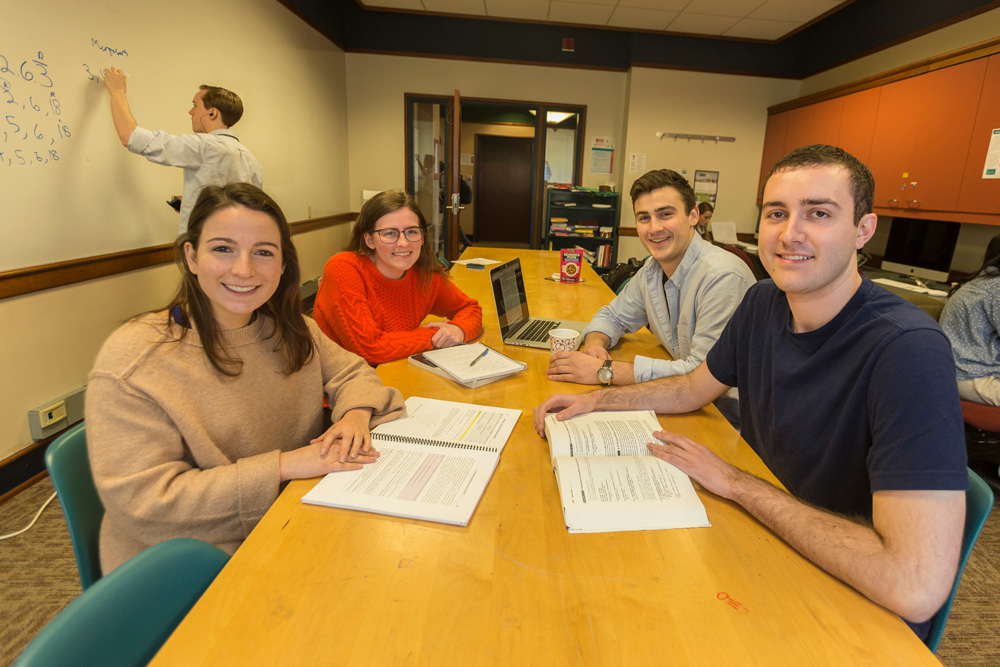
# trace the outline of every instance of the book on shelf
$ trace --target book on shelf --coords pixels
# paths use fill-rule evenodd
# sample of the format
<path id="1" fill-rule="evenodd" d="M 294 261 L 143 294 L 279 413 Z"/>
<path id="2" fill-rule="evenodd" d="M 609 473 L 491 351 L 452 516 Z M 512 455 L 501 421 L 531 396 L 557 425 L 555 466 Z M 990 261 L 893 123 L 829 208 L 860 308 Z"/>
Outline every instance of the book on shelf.
<path id="1" fill-rule="evenodd" d="M 410 363 L 452 380 L 469 388 L 475 388 L 504 378 L 526 369 L 528 364 L 513 359 L 481 343 L 474 343 L 431 350 L 415 355 L 411 355 L 408 359 Z"/>
<path id="2" fill-rule="evenodd" d="M 364 466 L 361 470 L 334 472 L 327 475 L 301 498 L 303 503 L 465 526 L 470 520 L 499 461 L 500 455 L 522 411 L 416 397 L 406 399 L 406 416 L 377 426 L 371 433 L 372 443 L 380 453 L 378 460 Z"/>
<path id="3" fill-rule="evenodd" d="M 700 527 L 710 526 L 705 509 L 688 476 L 673 466 L 653 456 L 646 447 L 647 443 L 656 441 L 652 433 L 661 428 L 653 411 L 590 412 L 559 422 L 553 413 L 545 418 L 545 431 L 568 532 L 602 532 Z"/>

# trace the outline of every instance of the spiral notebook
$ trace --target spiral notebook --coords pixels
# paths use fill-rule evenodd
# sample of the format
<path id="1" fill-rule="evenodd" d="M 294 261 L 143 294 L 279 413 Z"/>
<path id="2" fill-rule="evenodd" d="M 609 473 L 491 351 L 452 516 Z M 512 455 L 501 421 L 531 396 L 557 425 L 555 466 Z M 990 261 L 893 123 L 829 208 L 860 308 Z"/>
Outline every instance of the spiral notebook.
<path id="1" fill-rule="evenodd" d="M 484 406 L 417 397 L 406 399 L 407 413 L 405 417 L 380 425 L 372 431 L 372 442 L 381 455 L 376 463 L 365 465 L 362 470 L 329 473 L 301 499 L 305 503 L 466 526 L 470 520 L 499 461 L 500 454 L 521 415 L 521 410 Z"/>
<path id="2" fill-rule="evenodd" d="M 526 369 L 528 364 L 513 359 L 481 343 L 469 344 L 431 350 L 409 357 L 410 363 L 452 380 L 471 389 L 509 376 Z"/>

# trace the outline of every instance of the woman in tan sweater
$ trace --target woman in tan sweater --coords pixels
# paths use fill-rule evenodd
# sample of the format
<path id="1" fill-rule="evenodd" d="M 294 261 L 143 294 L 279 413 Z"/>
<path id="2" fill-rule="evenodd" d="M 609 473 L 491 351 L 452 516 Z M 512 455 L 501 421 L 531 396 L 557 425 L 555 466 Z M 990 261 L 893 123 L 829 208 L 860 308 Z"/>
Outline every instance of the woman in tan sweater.
<path id="1" fill-rule="evenodd" d="M 150 545 L 175 537 L 195 537 L 234 553 L 276 498 L 284 481 L 314 477 L 333 471 L 356 469 L 377 459 L 368 434 L 371 427 L 403 415 L 404 407 L 399 391 L 385 386 L 364 360 L 333 343 L 299 310 L 299 262 L 284 215 L 272 199 L 251 184 L 232 184 L 204 188 L 193 211 L 188 229 L 175 243 L 175 256 L 183 278 L 177 295 L 164 311 L 148 313 L 126 323 L 107 339 L 90 374 L 86 407 L 88 449 L 95 481 L 106 510 L 101 529 L 102 568 L 107 572 Z M 331 409 L 332 426 L 323 432 L 323 394 Z"/>

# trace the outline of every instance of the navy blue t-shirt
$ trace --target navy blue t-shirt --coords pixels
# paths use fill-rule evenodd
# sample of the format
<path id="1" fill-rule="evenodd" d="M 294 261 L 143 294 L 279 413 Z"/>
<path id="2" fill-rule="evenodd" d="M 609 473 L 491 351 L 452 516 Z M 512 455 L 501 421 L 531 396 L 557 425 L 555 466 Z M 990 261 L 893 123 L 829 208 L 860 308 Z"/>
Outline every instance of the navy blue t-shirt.
<path id="1" fill-rule="evenodd" d="M 739 388 L 741 434 L 791 494 L 812 504 L 845 515 L 872 519 L 872 492 L 883 490 L 965 490 L 968 484 L 964 430 L 950 344 L 935 321 L 918 308 L 865 279 L 858 291 L 835 318 L 816 331 L 794 334 L 787 298 L 769 279 L 751 287 L 706 359 L 709 371 L 719 382 Z M 919 636 L 925 637 L 930 623 L 909 624 Z"/>
<path id="2" fill-rule="evenodd" d="M 748 292 L 706 360 L 713 377 L 740 390 L 741 434 L 789 491 L 800 499 L 835 512 L 872 519 L 872 493 L 881 490 L 966 490 L 967 480 L 964 430 L 950 344 L 935 321 L 918 308 L 865 279 L 858 291 L 835 318 L 816 331 L 798 334 L 792 330 L 791 314 L 785 294 L 769 280 L 755 284 Z"/>

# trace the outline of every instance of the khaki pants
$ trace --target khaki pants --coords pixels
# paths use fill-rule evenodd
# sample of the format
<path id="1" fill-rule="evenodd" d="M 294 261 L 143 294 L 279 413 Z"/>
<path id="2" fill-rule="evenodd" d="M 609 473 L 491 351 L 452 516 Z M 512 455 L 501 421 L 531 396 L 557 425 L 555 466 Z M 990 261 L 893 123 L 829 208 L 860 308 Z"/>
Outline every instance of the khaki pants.
<path id="1" fill-rule="evenodd" d="M 961 399 L 978 403 L 994 406 L 1000 406 L 1000 378 L 993 376 L 986 376 L 967 381 L 958 381 L 958 388 Z"/>

